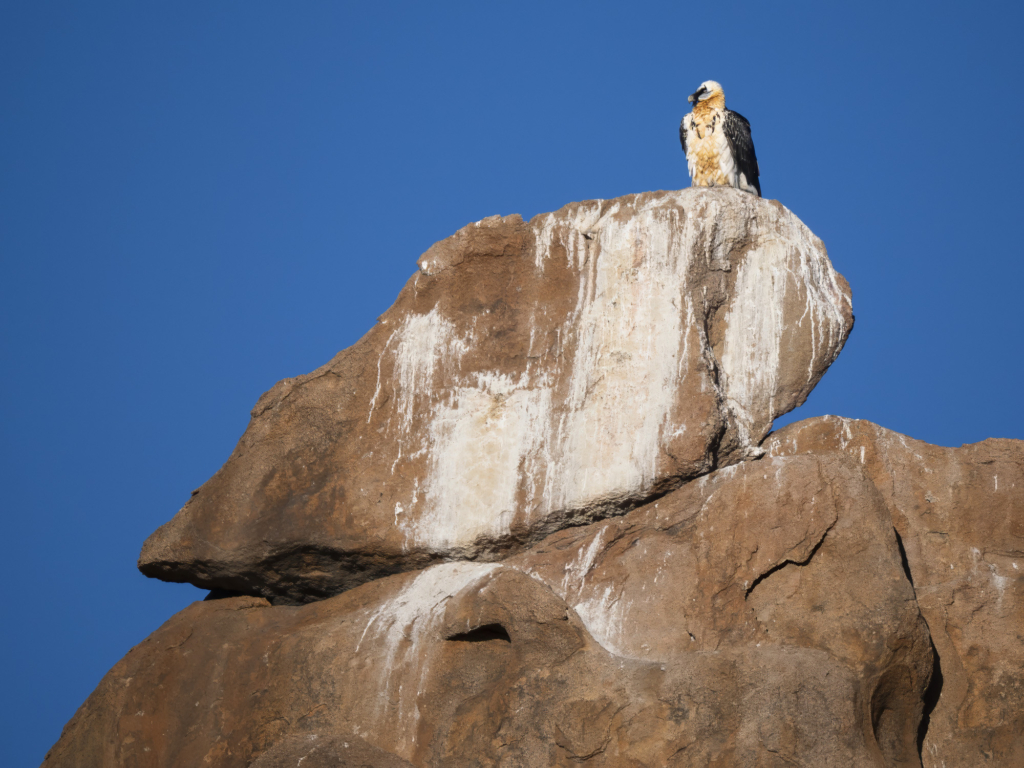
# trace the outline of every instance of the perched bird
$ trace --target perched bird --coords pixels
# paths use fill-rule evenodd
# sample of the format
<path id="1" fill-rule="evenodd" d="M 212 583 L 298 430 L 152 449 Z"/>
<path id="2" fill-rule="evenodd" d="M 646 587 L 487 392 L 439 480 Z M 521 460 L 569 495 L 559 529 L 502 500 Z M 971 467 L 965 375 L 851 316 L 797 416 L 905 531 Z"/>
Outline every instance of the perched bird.
<path id="1" fill-rule="evenodd" d="M 748 121 L 739 113 L 726 109 L 724 93 L 721 85 L 714 81 L 705 81 L 687 100 L 693 104 L 692 112 L 682 119 L 680 126 L 680 138 L 686 158 L 692 186 L 728 185 L 760 196 L 759 171 Z"/>

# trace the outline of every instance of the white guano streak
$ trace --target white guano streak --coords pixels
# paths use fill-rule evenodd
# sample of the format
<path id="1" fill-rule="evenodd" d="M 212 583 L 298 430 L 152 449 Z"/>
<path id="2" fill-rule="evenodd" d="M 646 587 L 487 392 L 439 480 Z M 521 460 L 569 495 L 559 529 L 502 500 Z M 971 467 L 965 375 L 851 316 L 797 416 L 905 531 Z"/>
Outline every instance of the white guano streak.
<path id="1" fill-rule="evenodd" d="M 438 549 L 470 544 L 481 535 L 507 533 L 515 513 L 522 459 L 536 450 L 551 419 L 551 391 L 539 376 L 539 386 L 531 387 L 526 375 L 516 382 L 508 376 L 489 372 L 457 376 L 462 356 L 469 348 L 471 337 L 459 338 L 453 325 L 435 309 L 425 315 L 408 315 L 399 331 L 399 339 L 394 346 L 394 369 L 395 411 L 398 422 L 398 454 L 414 455 L 425 448 L 429 451 L 429 470 L 422 492 L 427 504 L 415 515 L 417 495 L 409 502 L 410 513 L 399 519 L 396 505 L 396 522 L 405 532 L 406 544 Z M 437 401 L 434 380 L 437 368 L 444 367 L 445 379 L 456 383 L 444 401 Z M 412 434 L 413 415 L 427 414 L 425 434 Z M 408 440 L 418 441 L 416 445 L 406 446 Z"/>
<path id="2" fill-rule="evenodd" d="M 453 404 L 439 407 L 430 422 L 431 466 L 425 489 L 429 505 L 420 518 L 414 522 L 416 540 L 434 547 L 445 548 L 469 543 L 482 535 L 508 532 L 516 512 L 521 462 L 539 449 L 545 426 L 551 422 L 551 390 L 543 387 L 531 389 L 507 376 L 492 374 L 477 374 L 478 387 L 460 387 L 456 392 Z"/>
<path id="3" fill-rule="evenodd" d="M 843 330 L 844 322 L 841 304 L 845 299 L 823 249 L 807 228 L 790 214 L 775 223 L 781 231 L 778 239 L 763 239 L 747 255 L 739 271 L 728 316 L 720 364 L 726 398 L 735 418 L 741 441 L 750 444 L 753 413 L 766 411 L 773 420 L 781 411 L 775 401 L 785 325 L 784 308 L 790 274 L 795 273 L 795 282 L 805 293 L 806 308 L 796 324 L 810 323 L 812 353 L 808 361 L 808 382 L 819 365 L 821 356 L 830 354 L 829 365 L 838 353 L 836 342 Z"/>
<path id="4" fill-rule="evenodd" d="M 426 681 L 440 640 L 440 632 L 448 600 L 470 585 L 482 579 L 500 565 L 458 562 L 439 565 L 426 569 L 397 594 L 387 601 L 370 616 L 355 651 L 356 655 L 364 643 L 372 639 L 372 644 L 382 656 L 373 666 L 380 672 L 373 715 L 374 723 L 365 723 L 361 729 L 371 732 L 394 734 L 393 748 L 402 758 L 411 759 L 416 745 L 416 734 L 419 717 L 418 698 Z"/>
<path id="5" fill-rule="evenodd" d="M 628 626 L 627 620 L 630 604 L 623 597 L 621 585 L 605 586 L 603 591 L 584 600 L 572 605 L 590 634 L 605 650 L 620 656 L 631 656 L 626 650 L 622 641 L 632 639 L 630 633 L 624 633 L 624 628 Z"/>
<path id="6" fill-rule="evenodd" d="M 605 549 L 604 536 L 608 529 L 601 528 L 586 547 L 581 546 L 573 560 L 565 565 L 564 575 L 560 583 L 548 585 L 575 610 L 591 635 L 603 648 L 616 655 L 630 656 L 624 648 L 627 643 L 622 643 L 624 627 L 628 626 L 627 617 L 631 604 L 623 598 L 623 585 L 604 586 L 587 584 L 587 577 L 598 557 Z"/>
<path id="7" fill-rule="evenodd" d="M 599 205 L 582 206 L 564 230 L 567 244 L 550 231 L 537 234 L 548 259 L 556 243 L 564 247 L 571 266 L 581 269 L 578 305 L 562 325 L 561 335 L 574 341 L 565 416 L 552 413 L 553 387 L 545 374 L 513 378 L 490 371 L 457 377 L 458 363 L 471 340 L 457 338 L 452 324 L 434 312 L 407 318 L 394 345 L 396 405 L 402 435 L 409 435 L 414 413 L 430 413 L 427 439 L 431 464 L 418 514 L 404 515 L 401 524 L 411 544 L 439 550 L 470 544 L 480 537 L 507 534 L 517 509 L 531 510 L 538 515 L 643 493 L 653 483 L 662 431 L 676 432 L 680 426 L 667 423 L 681 370 L 680 347 L 688 342 L 683 326 L 684 280 L 693 243 L 674 236 L 676 212 L 652 203 L 624 220 L 616 219 L 616 207 L 598 219 Z M 443 364 L 455 385 L 444 402 L 430 402 L 434 370 Z M 525 505 L 517 502 L 521 487 L 526 493 Z M 406 454 L 415 453 L 421 446 L 407 446 Z M 590 254 L 582 232 L 590 236 Z"/>
<path id="8" fill-rule="evenodd" d="M 468 340 L 459 338 L 453 323 L 442 317 L 436 308 L 424 315 L 408 315 L 398 333 L 399 339 L 394 354 L 395 361 L 394 388 L 398 399 L 395 408 L 400 419 L 399 429 L 401 434 L 408 435 L 413 421 L 413 416 L 419 404 L 418 396 L 428 397 L 432 391 L 435 368 L 439 363 L 457 368 L 462 356 L 469 348 Z"/>
<path id="9" fill-rule="evenodd" d="M 720 364 L 723 373 L 726 398 L 735 416 L 741 442 L 750 444 L 753 414 L 765 397 L 771 398 L 776 391 L 780 348 L 783 329 L 783 300 L 785 296 L 787 251 L 782 244 L 764 243 L 750 251 L 737 276 L 733 301 L 727 317 L 727 325 Z"/>
<path id="10" fill-rule="evenodd" d="M 624 221 L 617 219 L 615 207 L 591 227 L 599 252 L 581 277 L 580 300 L 565 330 L 576 335 L 564 431 L 560 431 L 556 453 L 560 459 L 547 476 L 544 508 L 557 509 L 642 493 L 654 479 L 661 438 L 668 417 L 678 385 L 680 347 L 683 340 L 682 307 L 690 245 L 673 236 L 672 212 L 651 204 Z"/>
<path id="11" fill-rule="evenodd" d="M 589 233 L 591 229 L 601 217 L 601 199 L 579 204 L 569 217 L 561 216 L 555 213 L 548 213 L 534 229 L 536 241 L 535 260 L 534 264 L 537 269 L 542 269 L 546 261 L 550 260 L 555 244 L 561 245 L 565 250 L 568 266 L 581 270 L 587 256 L 585 233 Z M 561 232 L 568 232 L 569 236 L 559 240 Z"/>
<path id="12" fill-rule="evenodd" d="M 494 371 L 460 372 L 462 357 L 474 342 L 472 327 L 463 336 L 437 311 L 407 317 L 383 354 L 394 354 L 394 411 L 400 449 L 406 456 L 429 453 L 428 473 L 400 521 L 407 545 L 442 551 L 508 533 L 517 511 L 528 519 L 642 497 L 654 481 L 662 444 L 681 433 L 685 413 L 673 414 L 674 402 L 689 370 L 685 351 L 694 333 L 711 367 L 715 362 L 685 281 L 691 259 L 708 251 L 706 220 L 718 219 L 717 203 L 710 202 L 702 212 L 684 209 L 676 195 L 643 202 L 624 214 L 616 203 L 602 212 L 601 202 L 585 204 L 561 216 L 547 215 L 536 222 L 536 269 L 543 271 L 558 252 L 579 275 L 577 306 L 555 330 L 558 346 L 571 354 L 513 377 Z M 783 307 L 791 271 L 806 292 L 807 310 L 795 323 L 811 322 L 812 348 L 808 377 L 842 332 L 842 294 L 819 241 L 787 211 L 765 230 L 782 229 L 778 239 L 754 238 L 754 246 L 739 265 L 723 343 L 721 388 L 737 423 L 741 439 L 749 443 L 753 414 L 768 412 L 774 418 L 784 328 Z M 713 227 L 712 252 L 729 247 Z M 565 393 L 563 406 L 556 408 L 556 392 Z M 423 419 L 425 426 L 413 429 L 413 415 Z"/>

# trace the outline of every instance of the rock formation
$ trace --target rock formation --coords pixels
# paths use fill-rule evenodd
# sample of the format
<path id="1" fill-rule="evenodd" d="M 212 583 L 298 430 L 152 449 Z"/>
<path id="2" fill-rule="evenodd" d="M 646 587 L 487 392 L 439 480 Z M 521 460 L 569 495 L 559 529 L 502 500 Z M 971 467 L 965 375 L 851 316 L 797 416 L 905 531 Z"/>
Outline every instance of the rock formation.
<path id="1" fill-rule="evenodd" d="M 1024 441 L 993 439 L 959 448 L 944 448 L 913 440 L 867 422 L 828 417 L 796 423 L 772 435 L 765 444 L 771 456 L 815 455 L 844 457 L 859 465 L 881 493 L 900 541 L 916 600 L 932 634 L 937 663 L 935 695 L 942 691 L 929 716 L 924 743 L 925 766 L 1024 765 Z"/>
<path id="2" fill-rule="evenodd" d="M 498 560 L 556 530 L 623 511 L 699 475 L 755 454 L 773 419 L 801 403 L 840 351 L 853 323 L 848 286 L 833 270 L 821 242 L 783 206 L 723 190 L 692 189 L 573 204 L 525 224 L 519 216 L 486 218 L 428 249 L 396 303 L 361 341 L 307 376 L 281 382 L 257 402 L 250 425 L 228 462 L 144 548 L 139 566 L 147 575 L 299 602 L 325 597 L 379 576 L 453 559 Z"/>
<path id="3" fill-rule="evenodd" d="M 227 463 L 144 547 L 139 567 L 147 574 L 215 589 L 210 598 L 178 613 L 114 667 L 77 713 L 45 760 L 45 766 L 307 766 L 929 766 L 1024 766 L 1024 442 L 1000 439 L 952 450 L 920 443 L 864 422 L 815 418 L 769 434 L 773 419 L 802 403 L 841 349 L 853 324 L 849 291 L 816 238 L 783 206 L 735 190 L 715 188 L 653 193 L 571 205 L 526 223 L 518 217 L 484 219 L 430 248 L 396 303 L 361 341 L 312 374 L 280 383 L 257 403 L 251 424 Z"/>

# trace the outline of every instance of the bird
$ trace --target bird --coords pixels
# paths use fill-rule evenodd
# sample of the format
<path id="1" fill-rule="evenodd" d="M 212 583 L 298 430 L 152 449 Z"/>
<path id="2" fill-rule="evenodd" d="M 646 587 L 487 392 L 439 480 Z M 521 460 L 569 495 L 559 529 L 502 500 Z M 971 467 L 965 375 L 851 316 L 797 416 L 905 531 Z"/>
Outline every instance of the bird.
<path id="1" fill-rule="evenodd" d="M 748 121 L 739 113 L 726 109 L 724 91 L 718 81 L 704 81 L 688 99 L 693 105 L 692 111 L 683 118 L 680 124 L 680 139 L 686 158 L 692 186 L 730 186 L 760 196 L 759 170 Z"/>

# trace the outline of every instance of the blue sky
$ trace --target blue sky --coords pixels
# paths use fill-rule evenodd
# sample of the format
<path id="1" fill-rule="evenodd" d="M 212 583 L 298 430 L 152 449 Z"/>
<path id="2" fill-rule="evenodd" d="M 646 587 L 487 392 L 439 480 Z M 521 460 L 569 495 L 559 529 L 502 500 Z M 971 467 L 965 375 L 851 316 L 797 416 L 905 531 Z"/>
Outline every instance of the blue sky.
<path id="1" fill-rule="evenodd" d="M 140 546 L 228 457 L 258 396 L 281 378 L 308 372 L 360 337 L 392 302 L 424 250 L 468 222 L 493 214 L 536 215 L 573 201 L 688 186 L 677 130 L 689 94 L 706 78 L 722 82 L 730 105 L 751 121 L 766 197 L 779 199 L 824 240 L 836 267 L 852 284 L 857 323 L 846 349 L 803 408 L 784 421 L 829 413 L 868 419 L 917 438 L 950 446 L 994 436 L 1024 438 L 1021 330 L 1024 61 L 1020 4 L 884 3 L 491 3 L 195 2 L 3 2 L 0 6 L 0 424 L 8 605 L 3 634 L 1 765 L 37 765 L 66 722 L 114 662 L 170 616 L 204 592 L 145 579 L 134 568 Z"/>

